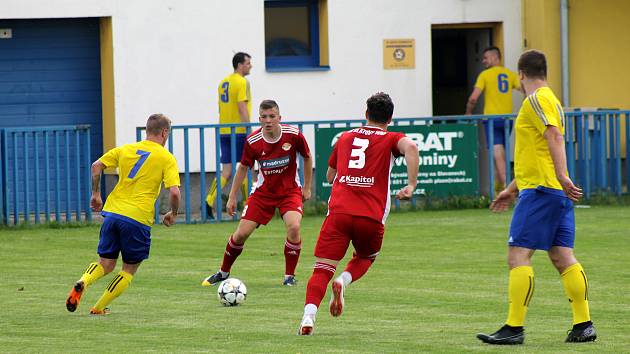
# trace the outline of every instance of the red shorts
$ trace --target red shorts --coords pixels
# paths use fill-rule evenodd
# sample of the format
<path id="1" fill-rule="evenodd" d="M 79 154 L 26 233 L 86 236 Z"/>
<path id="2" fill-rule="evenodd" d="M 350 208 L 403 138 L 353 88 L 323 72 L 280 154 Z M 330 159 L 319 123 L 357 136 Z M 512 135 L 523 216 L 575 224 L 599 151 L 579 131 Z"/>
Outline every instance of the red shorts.
<path id="1" fill-rule="evenodd" d="M 296 211 L 303 215 L 302 193 L 300 189 L 278 197 L 271 197 L 260 195 L 255 192 L 250 195 L 245 206 L 241 216 L 242 219 L 253 221 L 259 224 L 266 225 L 274 216 L 277 207 L 280 211 L 280 215 L 284 215 L 287 211 Z"/>
<path id="2" fill-rule="evenodd" d="M 384 225 L 380 222 L 366 217 L 343 214 L 330 214 L 325 219 L 318 238 L 314 253 L 317 258 L 325 258 L 338 261 L 344 257 L 351 241 L 358 257 L 374 259 L 378 254 L 381 248 L 384 232 Z"/>

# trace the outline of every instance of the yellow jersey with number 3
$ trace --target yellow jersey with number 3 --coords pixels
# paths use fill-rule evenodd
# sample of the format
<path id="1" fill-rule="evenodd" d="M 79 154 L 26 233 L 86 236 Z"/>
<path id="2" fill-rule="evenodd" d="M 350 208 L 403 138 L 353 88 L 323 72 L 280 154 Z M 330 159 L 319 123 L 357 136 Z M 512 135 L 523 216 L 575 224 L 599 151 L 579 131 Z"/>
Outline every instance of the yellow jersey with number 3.
<path id="1" fill-rule="evenodd" d="M 474 86 L 484 92 L 484 107 L 483 114 L 511 114 L 513 109 L 512 96 L 512 90 L 516 88 L 520 88 L 520 83 L 517 74 L 502 66 L 495 66 L 485 70 L 480 73 Z"/>
<path id="2" fill-rule="evenodd" d="M 146 140 L 136 143 L 123 145 L 110 150 L 98 159 L 108 168 L 118 167 L 119 179 L 114 189 L 107 198 L 103 211 L 123 215 L 146 225 L 151 226 L 154 220 L 154 206 L 161 189 L 161 185 L 163 181 L 166 189 L 180 185 L 177 163 L 173 155 L 161 145 L 151 141 Z"/>
<path id="3" fill-rule="evenodd" d="M 218 87 L 219 117 L 219 124 L 228 124 L 241 123 L 241 120 L 238 108 L 238 102 L 246 101 L 248 114 L 251 118 L 251 95 L 249 82 L 244 77 L 237 73 L 233 73 L 222 80 Z M 220 134 L 231 134 L 231 128 L 227 127 L 225 128 L 220 128 Z M 245 134 L 247 130 L 243 127 L 235 129 L 237 134 Z"/>
<path id="4" fill-rule="evenodd" d="M 557 179 L 553 162 L 544 133 L 548 126 L 556 126 L 564 136 L 564 114 L 561 104 L 549 87 L 543 87 L 538 89 L 524 100 L 515 122 L 515 177 L 518 189 L 520 190 L 542 186 L 562 190 L 562 186 Z"/>

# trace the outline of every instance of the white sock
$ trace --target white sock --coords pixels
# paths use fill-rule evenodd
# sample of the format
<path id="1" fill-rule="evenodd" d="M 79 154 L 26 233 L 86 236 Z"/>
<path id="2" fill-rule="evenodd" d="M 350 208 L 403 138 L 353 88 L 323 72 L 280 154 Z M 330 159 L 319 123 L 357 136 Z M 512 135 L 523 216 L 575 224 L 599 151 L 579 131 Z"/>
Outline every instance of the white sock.
<path id="1" fill-rule="evenodd" d="M 314 318 L 318 310 L 317 306 L 316 306 L 313 304 L 306 304 L 304 308 L 304 316 L 311 316 Z"/>
<path id="2" fill-rule="evenodd" d="M 344 286 L 345 287 L 349 285 L 352 281 L 352 276 L 349 272 L 345 271 L 338 277 L 341 279 Z"/>
<path id="3" fill-rule="evenodd" d="M 229 274 L 229 272 L 225 272 L 220 270 L 221 276 L 223 277 L 227 277 Z"/>

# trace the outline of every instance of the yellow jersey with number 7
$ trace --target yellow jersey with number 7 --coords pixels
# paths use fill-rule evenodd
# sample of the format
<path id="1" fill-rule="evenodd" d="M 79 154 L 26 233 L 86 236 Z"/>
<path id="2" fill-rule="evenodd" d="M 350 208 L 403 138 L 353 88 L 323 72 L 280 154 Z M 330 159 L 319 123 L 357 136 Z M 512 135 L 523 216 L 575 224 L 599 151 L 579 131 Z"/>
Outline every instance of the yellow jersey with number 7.
<path id="1" fill-rule="evenodd" d="M 179 175 L 176 158 L 160 144 L 147 140 L 135 143 L 123 145 L 110 150 L 98 159 L 108 168 L 118 168 L 119 179 L 114 189 L 109 195 L 103 208 L 103 212 L 119 214 L 128 217 L 145 225 L 152 226 L 154 219 L 154 211 L 155 203 L 161 189 L 161 185 L 163 181 L 166 189 L 180 185 Z"/>

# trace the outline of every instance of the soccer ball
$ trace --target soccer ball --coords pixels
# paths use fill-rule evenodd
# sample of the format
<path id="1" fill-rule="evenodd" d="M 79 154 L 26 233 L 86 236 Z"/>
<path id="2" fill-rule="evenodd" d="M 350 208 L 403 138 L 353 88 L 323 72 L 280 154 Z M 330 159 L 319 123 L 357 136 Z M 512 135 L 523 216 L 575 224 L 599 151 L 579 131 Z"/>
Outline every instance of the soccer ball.
<path id="1" fill-rule="evenodd" d="M 218 297 L 220 302 L 225 306 L 237 306 L 244 302 L 246 298 L 247 294 L 247 289 L 244 283 L 240 280 L 236 278 L 228 278 L 220 283 L 218 289 Z"/>

